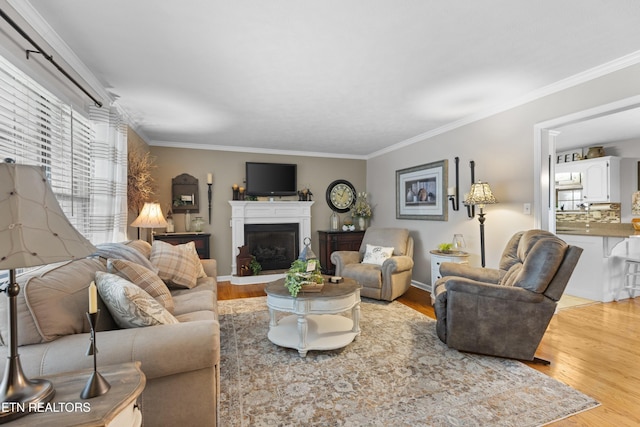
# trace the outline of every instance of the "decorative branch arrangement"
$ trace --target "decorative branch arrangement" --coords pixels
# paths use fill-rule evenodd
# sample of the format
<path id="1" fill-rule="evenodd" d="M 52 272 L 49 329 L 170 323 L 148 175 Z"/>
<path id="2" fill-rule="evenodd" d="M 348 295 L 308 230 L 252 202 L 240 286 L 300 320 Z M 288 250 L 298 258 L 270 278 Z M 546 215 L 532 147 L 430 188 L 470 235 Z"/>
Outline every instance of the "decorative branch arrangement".
<path id="1" fill-rule="evenodd" d="M 138 149 L 128 151 L 127 194 L 127 202 L 129 211 L 139 212 L 145 202 L 149 201 L 155 192 L 157 186 L 155 180 L 152 175 L 152 171 L 158 167 L 154 164 L 155 158 L 151 156 L 149 152 L 144 152 Z"/>

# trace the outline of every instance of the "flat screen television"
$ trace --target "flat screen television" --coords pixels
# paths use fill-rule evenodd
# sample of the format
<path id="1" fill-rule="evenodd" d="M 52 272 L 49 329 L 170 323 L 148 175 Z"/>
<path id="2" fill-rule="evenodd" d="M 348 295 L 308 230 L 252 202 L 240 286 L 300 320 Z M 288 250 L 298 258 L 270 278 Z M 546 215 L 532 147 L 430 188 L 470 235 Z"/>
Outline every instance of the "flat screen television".
<path id="1" fill-rule="evenodd" d="M 297 164 L 292 164 L 246 162 L 246 194 L 253 196 L 286 196 L 297 195 Z"/>

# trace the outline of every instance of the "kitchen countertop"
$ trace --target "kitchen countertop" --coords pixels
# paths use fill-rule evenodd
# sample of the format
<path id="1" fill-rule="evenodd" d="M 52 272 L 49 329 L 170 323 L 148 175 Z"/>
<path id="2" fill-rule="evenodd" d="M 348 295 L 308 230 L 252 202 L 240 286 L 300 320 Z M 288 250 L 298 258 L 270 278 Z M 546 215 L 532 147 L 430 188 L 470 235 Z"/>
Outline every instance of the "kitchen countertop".
<path id="1" fill-rule="evenodd" d="M 636 235 L 640 236 L 640 231 L 636 231 L 631 223 L 619 223 L 615 224 L 597 223 L 590 223 L 588 228 L 586 223 L 576 223 L 558 222 L 556 225 L 556 234 L 575 235 L 588 235 L 604 237 L 620 237 L 622 238 Z"/>

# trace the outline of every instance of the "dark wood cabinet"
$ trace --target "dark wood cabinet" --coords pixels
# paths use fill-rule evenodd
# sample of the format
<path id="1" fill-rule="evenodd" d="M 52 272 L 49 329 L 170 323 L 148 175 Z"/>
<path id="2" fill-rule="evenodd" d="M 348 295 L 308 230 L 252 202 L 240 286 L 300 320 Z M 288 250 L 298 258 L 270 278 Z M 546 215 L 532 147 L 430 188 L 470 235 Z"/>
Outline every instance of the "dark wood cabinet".
<path id="1" fill-rule="evenodd" d="M 193 241 L 199 256 L 202 259 L 210 259 L 210 233 L 159 233 L 154 235 L 154 240 L 160 240 L 175 245 L 187 243 Z"/>
<path id="2" fill-rule="evenodd" d="M 335 266 L 331 263 L 330 256 L 333 251 L 358 251 L 362 242 L 365 231 L 318 231 L 319 236 L 320 262 L 322 267 L 323 273 L 331 275 L 335 273 Z"/>

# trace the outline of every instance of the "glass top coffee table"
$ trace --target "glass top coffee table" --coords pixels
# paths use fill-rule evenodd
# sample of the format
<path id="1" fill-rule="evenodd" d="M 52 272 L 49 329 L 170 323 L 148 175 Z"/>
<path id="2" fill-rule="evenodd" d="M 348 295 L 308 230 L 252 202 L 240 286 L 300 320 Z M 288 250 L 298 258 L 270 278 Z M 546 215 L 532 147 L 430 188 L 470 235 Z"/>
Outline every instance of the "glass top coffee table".
<path id="1" fill-rule="evenodd" d="M 284 284 L 284 278 L 271 283 L 265 288 L 270 316 L 270 328 L 267 336 L 271 342 L 282 347 L 297 349 L 301 357 L 305 357 L 309 350 L 329 350 L 345 347 L 355 339 L 360 333 L 359 323 L 360 311 L 360 292 L 361 286 L 353 280 L 345 278 L 342 283 L 335 284 L 327 282 L 329 277 L 325 277 L 325 284 L 320 292 L 308 292 L 300 291 L 297 297 L 292 297 Z M 277 321 L 276 316 L 277 311 L 281 312 L 294 313 Z M 351 310 L 351 319 L 339 314 Z"/>

